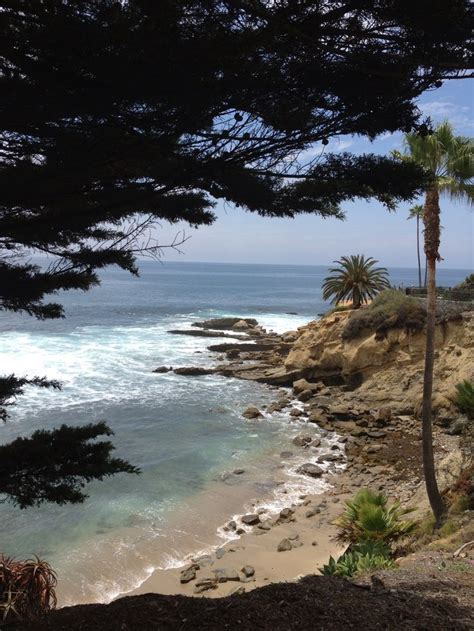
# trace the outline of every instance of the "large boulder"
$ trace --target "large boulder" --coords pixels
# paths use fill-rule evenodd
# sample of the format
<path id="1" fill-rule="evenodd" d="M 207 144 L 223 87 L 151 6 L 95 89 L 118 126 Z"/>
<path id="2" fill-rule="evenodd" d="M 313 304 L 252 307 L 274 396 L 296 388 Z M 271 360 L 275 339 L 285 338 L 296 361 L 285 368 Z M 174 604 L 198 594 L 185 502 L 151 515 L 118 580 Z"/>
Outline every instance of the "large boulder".
<path id="1" fill-rule="evenodd" d="M 251 526 L 260 523 L 260 516 L 257 514 L 247 514 L 243 516 L 242 515 L 241 520 L 243 524 Z"/>
<path id="2" fill-rule="evenodd" d="M 278 552 L 289 551 L 292 549 L 292 544 L 290 540 L 286 538 L 279 542 L 277 549 Z"/>
<path id="3" fill-rule="evenodd" d="M 174 368 L 174 373 L 183 376 L 197 376 L 213 374 L 215 370 L 211 368 L 205 368 L 197 366 L 188 366 L 186 367 Z"/>
<path id="4" fill-rule="evenodd" d="M 248 325 L 252 326 L 256 326 L 258 323 L 256 319 L 250 318 L 226 317 L 221 318 L 216 318 L 194 323 L 191 325 L 196 327 L 208 329 L 223 330 L 232 330 L 233 326 L 238 323 L 244 322 Z"/>
<path id="5" fill-rule="evenodd" d="M 232 330 L 242 331 L 246 331 L 254 327 L 246 321 L 242 319 L 231 326 Z"/>
<path id="6" fill-rule="evenodd" d="M 319 466 L 312 463 L 305 463 L 299 467 L 296 471 L 297 473 L 305 475 L 316 478 L 320 477 L 324 474 L 324 470 Z"/>
<path id="7" fill-rule="evenodd" d="M 311 435 L 300 434 L 295 437 L 292 441 L 294 445 L 302 447 L 306 447 L 307 446 L 312 442 L 313 438 Z"/>
<path id="8" fill-rule="evenodd" d="M 242 414 L 245 418 L 250 419 L 254 419 L 262 417 L 262 414 L 259 409 L 255 406 L 250 406 L 246 408 Z"/>
<path id="9" fill-rule="evenodd" d="M 293 391 L 295 395 L 300 394 L 306 390 L 311 391 L 319 389 L 319 384 L 315 384 L 309 383 L 306 379 L 302 378 L 293 382 Z"/>

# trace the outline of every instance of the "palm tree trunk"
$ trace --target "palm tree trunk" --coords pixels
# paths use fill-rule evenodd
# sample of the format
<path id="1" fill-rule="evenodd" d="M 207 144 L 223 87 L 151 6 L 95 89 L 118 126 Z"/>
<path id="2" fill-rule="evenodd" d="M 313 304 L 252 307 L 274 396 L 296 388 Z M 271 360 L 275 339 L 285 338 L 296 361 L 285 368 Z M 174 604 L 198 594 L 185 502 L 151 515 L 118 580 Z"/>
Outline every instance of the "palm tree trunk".
<path id="1" fill-rule="evenodd" d="M 427 270 L 428 266 L 427 259 L 425 256 L 425 266 L 424 283 L 424 288 L 428 287 L 427 286 Z"/>
<path id="2" fill-rule="evenodd" d="M 422 409 L 422 443 L 424 476 L 428 498 L 438 527 L 442 519 L 445 509 L 444 504 L 437 485 L 433 451 L 432 430 L 432 402 L 433 380 L 435 326 L 436 302 L 436 263 L 439 257 L 440 223 L 439 195 L 437 189 L 433 188 L 427 191 L 426 196 L 424 214 L 425 229 L 424 233 L 428 275 L 427 294 L 426 343 L 424 374 Z"/>
<path id="3" fill-rule="evenodd" d="M 419 216 L 418 213 L 416 217 L 417 235 L 417 251 L 418 267 L 419 287 L 421 288 L 422 284 L 421 275 L 421 268 L 420 253 L 419 232 Z"/>

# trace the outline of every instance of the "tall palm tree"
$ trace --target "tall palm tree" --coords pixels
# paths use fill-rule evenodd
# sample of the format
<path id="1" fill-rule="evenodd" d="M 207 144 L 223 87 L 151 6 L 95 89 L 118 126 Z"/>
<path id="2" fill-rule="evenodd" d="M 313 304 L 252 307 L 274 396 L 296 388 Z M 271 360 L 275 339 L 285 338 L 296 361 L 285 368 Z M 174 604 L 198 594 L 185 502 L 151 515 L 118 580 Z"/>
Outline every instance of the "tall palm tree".
<path id="1" fill-rule="evenodd" d="M 423 218 L 423 205 L 416 205 L 410 209 L 408 219 L 416 218 L 417 242 L 417 251 L 418 269 L 419 287 L 423 286 L 422 285 L 421 267 L 420 252 L 420 232 L 419 228 L 420 218 Z"/>
<path id="2" fill-rule="evenodd" d="M 378 268 L 374 267 L 377 261 L 371 257 L 367 258 L 363 255 L 342 256 L 340 261 L 334 261 L 339 267 L 329 269 L 331 274 L 323 281 L 323 299 L 327 300 L 333 297 L 332 302 L 336 304 L 345 300 L 352 300 L 353 308 L 357 309 L 382 290 L 390 287 L 386 268 Z"/>
<path id="3" fill-rule="evenodd" d="M 405 134 L 405 155 L 394 151 L 394 155 L 402 159 L 414 161 L 423 166 L 432 176 L 432 181 L 425 191 L 424 214 L 424 246 L 428 268 L 427 299 L 426 342 L 422 410 L 422 433 L 424 477 L 428 496 L 437 524 L 441 524 L 445 509 L 437 484 L 435 472 L 432 437 L 432 403 L 436 298 L 436 262 L 441 259 L 439 254 L 440 236 L 440 210 L 439 199 L 441 194 L 445 194 L 455 201 L 465 201 L 469 204 L 474 203 L 474 143 L 470 138 L 454 135 L 453 127 L 447 120 L 436 127 L 433 133 L 427 135 Z"/>

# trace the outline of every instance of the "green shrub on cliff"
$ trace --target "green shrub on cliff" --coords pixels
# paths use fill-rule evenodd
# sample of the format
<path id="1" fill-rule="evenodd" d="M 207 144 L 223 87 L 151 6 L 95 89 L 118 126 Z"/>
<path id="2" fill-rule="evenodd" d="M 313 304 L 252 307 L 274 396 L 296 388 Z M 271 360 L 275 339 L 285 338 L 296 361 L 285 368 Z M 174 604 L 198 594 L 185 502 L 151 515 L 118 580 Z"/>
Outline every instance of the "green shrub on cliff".
<path id="1" fill-rule="evenodd" d="M 456 395 L 455 402 L 460 411 L 466 414 L 470 419 L 474 419 L 474 385 L 471 381 L 466 380 L 456 385 Z"/>
<path id="2" fill-rule="evenodd" d="M 394 566 L 390 544 L 414 531 L 417 525 L 415 521 L 402 519 L 403 517 L 414 510 L 413 508 L 401 508 L 397 502 L 388 507 L 388 499 L 384 494 L 375 492 L 368 489 L 361 489 L 352 500 L 346 501 L 346 510 L 334 522 L 338 527 L 336 540 L 350 544 L 348 548 L 339 559 L 330 558 L 328 563 L 319 570 L 324 575 L 336 575 L 346 577 L 354 577 L 365 572 L 390 568 Z"/>
<path id="3" fill-rule="evenodd" d="M 413 521 L 403 519 L 404 516 L 412 512 L 414 508 L 402 508 L 398 502 L 388 506 L 388 498 L 384 494 L 374 492 L 368 489 L 363 489 L 358 492 L 352 500 L 346 501 L 346 508 L 343 514 L 333 522 L 338 526 L 337 541 L 346 542 L 353 544 L 359 544 L 366 541 L 381 542 L 387 545 L 413 532 L 417 524 Z"/>
<path id="4" fill-rule="evenodd" d="M 381 542 L 365 541 L 363 543 L 353 546 L 340 557 L 337 561 L 331 556 L 328 563 L 320 569 L 321 574 L 326 575 L 334 575 L 348 578 L 355 577 L 365 572 L 391 568 L 395 565 L 394 561 L 390 558 L 390 551 L 388 547 Z"/>
<path id="5" fill-rule="evenodd" d="M 349 319 L 342 333 L 343 339 L 349 340 L 354 339 L 366 332 L 375 333 L 383 337 L 388 329 L 399 327 L 403 327 L 410 330 L 422 330 L 426 320 L 426 309 L 420 301 L 397 290 L 391 290 L 382 291 L 370 305 L 353 314 Z"/>

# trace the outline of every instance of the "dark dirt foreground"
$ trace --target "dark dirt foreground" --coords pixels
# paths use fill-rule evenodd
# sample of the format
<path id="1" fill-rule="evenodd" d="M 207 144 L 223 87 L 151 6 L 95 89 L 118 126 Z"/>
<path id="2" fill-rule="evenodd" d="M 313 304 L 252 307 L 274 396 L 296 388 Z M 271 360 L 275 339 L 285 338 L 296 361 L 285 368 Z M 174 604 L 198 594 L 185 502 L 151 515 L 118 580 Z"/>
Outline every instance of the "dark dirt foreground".
<path id="1" fill-rule="evenodd" d="M 383 572 L 354 584 L 337 577 L 308 576 L 297 583 L 275 584 L 240 595 L 235 595 L 220 599 L 197 598 L 152 594 L 122 598 L 107 605 L 88 605 L 62 608 L 41 621 L 13 627 L 17 629 L 80 631 L 190 630 L 255 629 L 269 630 L 314 629 L 320 631 L 363 630 L 397 630 L 461 631 L 474 629 L 474 567 L 467 562 L 456 561 L 449 555 L 437 553 L 411 555 L 398 570 Z"/>

